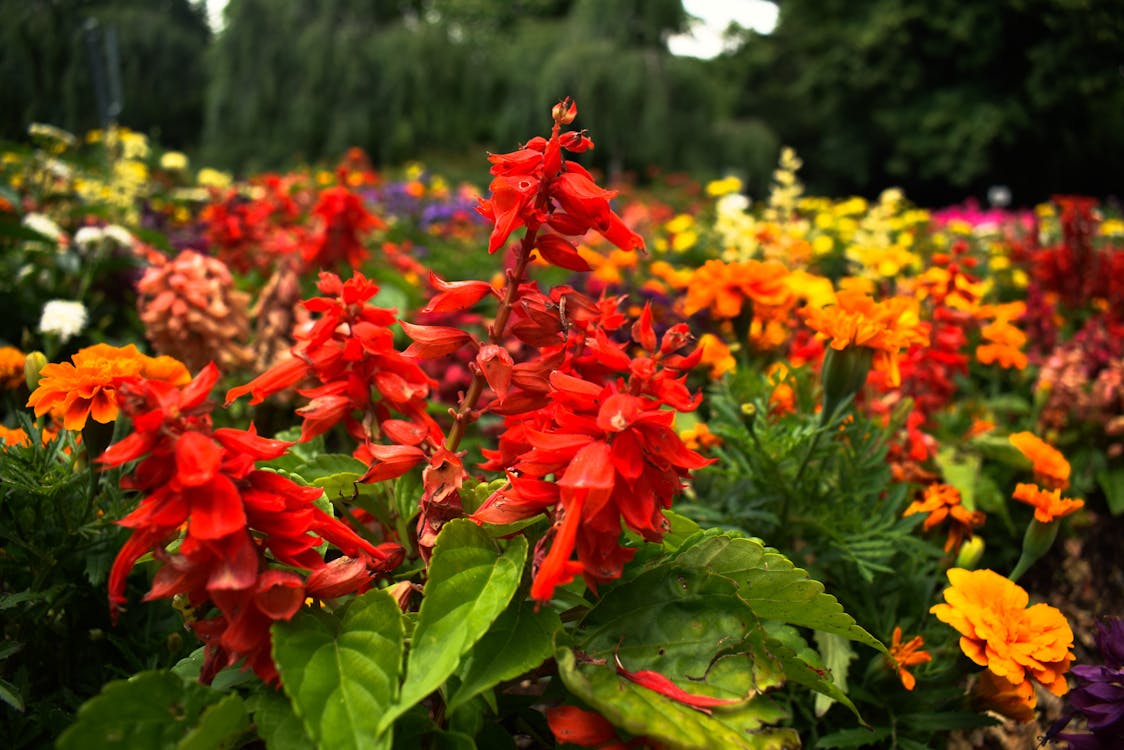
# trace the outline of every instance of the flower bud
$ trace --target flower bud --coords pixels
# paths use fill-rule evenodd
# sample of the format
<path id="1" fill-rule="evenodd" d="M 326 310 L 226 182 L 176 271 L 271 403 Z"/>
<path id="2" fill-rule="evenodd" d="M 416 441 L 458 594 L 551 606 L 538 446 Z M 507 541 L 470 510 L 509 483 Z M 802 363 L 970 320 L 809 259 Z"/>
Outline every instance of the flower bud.
<path id="1" fill-rule="evenodd" d="M 849 346 L 841 351 L 830 347 L 825 354 L 822 371 L 823 397 L 823 410 L 821 414 L 821 422 L 826 425 L 831 421 L 847 399 L 852 398 L 862 389 L 873 361 L 873 349 L 861 346 Z"/>
<path id="2" fill-rule="evenodd" d="M 568 97 L 554 105 L 552 109 L 552 116 L 555 122 L 562 125 L 569 125 L 576 119 L 577 113 L 576 103 L 570 101 Z"/>
<path id="3" fill-rule="evenodd" d="M 974 570 L 979 563 L 985 549 L 985 542 L 983 538 L 979 536 L 973 536 L 963 543 L 959 551 L 954 567 L 970 570 Z"/>
<path id="4" fill-rule="evenodd" d="M 24 366 L 25 381 L 30 391 L 35 391 L 39 383 L 41 370 L 48 362 L 46 357 L 41 351 L 34 351 L 26 355 Z"/>
<path id="5" fill-rule="evenodd" d="M 1056 520 L 1044 524 L 1036 519 L 1032 519 L 1024 535 L 1022 552 L 1014 570 L 1008 577 L 1013 583 L 1051 548 L 1056 537 L 1060 521 Z"/>

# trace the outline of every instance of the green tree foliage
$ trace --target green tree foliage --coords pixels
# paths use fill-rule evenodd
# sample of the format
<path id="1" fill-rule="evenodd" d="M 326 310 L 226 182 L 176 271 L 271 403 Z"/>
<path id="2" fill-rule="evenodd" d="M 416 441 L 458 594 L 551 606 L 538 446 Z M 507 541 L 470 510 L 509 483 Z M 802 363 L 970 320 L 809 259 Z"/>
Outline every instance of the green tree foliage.
<path id="1" fill-rule="evenodd" d="M 1060 190 L 1102 193 L 1116 189 L 1115 178 L 1124 167 L 1124 145 L 1116 135 L 1124 124 L 1124 88 L 1121 83 L 1119 50 L 1124 46 L 1124 18 L 1114 0 L 1008 0 L 986 3 L 897 0 L 784 0 L 775 34 L 765 37 L 750 35 L 734 59 L 723 62 L 727 73 L 741 67 L 739 87 L 746 96 L 740 112 L 765 117 L 785 141 L 807 157 L 809 186 L 816 192 L 874 191 L 890 183 L 903 184 L 910 194 L 923 200 L 949 200 L 997 182 L 1011 184 L 1017 201 L 1034 200 Z"/>
<path id="2" fill-rule="evenodd" d="M 15 139 L 22 137 L 31 122 L 45 122 L 78 132 L 101 126 L 87 41 L 87 24 L 96 28 L 95 47 L 104 58 L 104 34 L 116 35 L 121 87 L 121 110 L 116 122 L 155 135 L 165 146 L 185 148 L 196 144 L 202 124 L 204 79 L 203 54 L 211 38 L 202 7 L 187 0 L 0 0 L 0 76 L 5 83 L 0 89 L 0 137 Z"/>

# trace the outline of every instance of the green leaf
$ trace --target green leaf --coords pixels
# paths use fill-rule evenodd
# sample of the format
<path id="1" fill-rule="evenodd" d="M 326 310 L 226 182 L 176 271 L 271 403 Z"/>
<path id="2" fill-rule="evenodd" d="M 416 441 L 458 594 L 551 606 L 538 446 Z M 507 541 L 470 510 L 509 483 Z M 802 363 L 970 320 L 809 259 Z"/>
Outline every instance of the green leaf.
<path id="1" fill-rule="evenodd" d="M 284 694 L 265 688 L 250 698 L 248 702 L 260 738 L 265 742 L 266 750 L 314 750 L 315 746 L 305 732 L 301 721 L 294 712 L 291 704 Z"/>
<path id="2" fill-rule="evenodd" d="M 823 584 L 810 578 L 808 574 L 779 553 L 768 549 L 756 539 L 736 538 L 714 533 L 704 533 L 684 543 L 674 560 L 676 564 L 705 569 L 734 581 L 738 588 L 738 594 L 750 607 L 756 616 L 765 620 L 775 620 L 836 634 L 867 645 L 888 654 L 884 645 L 862 628 L 847 614 L 834 596 L 825 593 Z"/>
<path id="3" fill-rule="evenodd" d="M 543 607 L 536 612 L 533 602 L 519 598 L 512 601 L 484 636 L 464 658 L 456 671 L 462 684 L 449 700 L 447 709 L 450 713 L 473 697 L 503 681 L 514 678 L 540 665 L 552 652 L 553 636 L 561 627 L 561 620 L 553 609 Z"/>
<path id="4" fill-rule="evenodd" d="M 870 729 L 854 728 L 839 731 L 820 737 L 814 746 L 816 748 L 830 749 L 835 748 L 849 748 L 876 745 L 890 734 L 890 730 L 886 728 Z"/>
<path id="5" fill-rule="evenodd" d="M 404 637 L 403 619 L 397 604 L 386 591 L 374 590 L 354 600 L 347 609 L 341 621 L 325 614 L 302 610 L 291 621 L 276 623 L 273 628 L 273 653 L 285 691 L 309 736 L 320 746 L 336 749 L 390 747 L 391 733 L 379 721 L 397 697 Z"/>
<path id="6" fill-rule="evenodd" d="M 800 740 L 792 729 L 764 728 L 748 732 L 740 731 L 728 722 L 735 723 L 740 712 L 718 708 L 712 716 L 671 700 L 658 693 L 619 677 L 611 667 L 586 662 L 578 663 L 573 650 L 562 646 L 555 651 L 562 681 L 571 692 L 615 725 L 633 734 L 647 736 L 668 748 L 705 750 L 718 747 L 742 750 L 779 750 L 798 746 Z M 743 711 L 752 711 L 755 704 L 751 702 Z"/>
<path id="7" fill-rule="evenodd" d="M 469 519 L 457 519 L 446 524 L 437 538 L 416 626 L 412 636 L 406 675 L 399 700 L 380 718 L 379 731 L 389 727 L 395 718 L 442 685 L 454 671 L 461 659 L 485 633 L 508 604 L 519 585 L 527 553 L 527 543 L 524 537 L 514 537 L 502 555 L 486 532 Z"/>
<path id="8" fill-rule="evenodd" d="M 21 695 L 15 685 L 0 677 L 0 699 L 18 711 L 23 712 L 25 709 L 25 704 Z"/>
<path id="9" fill-rule="evenodd" d="M 847 686 L 847 678 L 850 662 L 855 659 L 856 655 L 848 640 L 842 636 L 817 630 L 814 634 L 821 658 L 831 674 L 831 682 L 838 688 L 841 693 L 846 694 Z M 814 703 L 814 710 L 817 717 L 822 717 L 836 700 L 834 696 L 821 692 L 816 695 Z"/>
<path id="10" fill-rule="evenodd" d="M 1096 476 L 1097 481 L 1105 495 L 1110 513 L 1115 516 L 1124 512 L 1124 467 L 1116 467 L 1099 471 Z"/>
<path id="11" fill-rule="evenodd" d="M 125 680 L 113 681 L 105 685 L 99 694 L 85 703 L 79 710 L 76 721 L 60 737 L 57 744 L 58 750 L 98 750 L 102 748 L 133 748 L 139 750 L 175 749 L 196 728 L 202 726 L 205 709 L 223 700 L 223 695 L 207 686 L 186 682 L 170 671 L 145 671 Z"/>
<path id="12" fill-rule="evenodd" d="M 965 454 L 958 452 L 955 448 L 947 447 L 938 450 L 935 460 L 946 483 L 956 488 L 960 493 L 962 505 L 969 510 L 976 510 L 975 496 L 977 480 L 980 476 L 981 457 L 977 454 Z"/>
<path id="13" fill-rule="evenodd" d="M 171 253 L 175 250 L 171 245 L 166 235 L 162 232 L 133 226 L 131 230 L 136 237 L 147 244 L 151 245 L 167 253 Z"/>
<path id="14" fill-rule="evenodd" d="M 197 726 L 192 729 L 176 746 L 177 750 L 217 750 L 235 747 L 238 742 L 247 732 L 249 724 L 245 703 L 239 695 L 230 692 L 220 701 L 207 707 L 204 711 Z"/>
<path id="15" fill-rule="evenodd" d="M 662 541 L 664 548 L 670 551 L 675 551 L 688 539 L 701 531 L 701 527 L 694 521 L 687 517 L 667 509 L 664 514 L 668 521 L 670 526 Z"/>

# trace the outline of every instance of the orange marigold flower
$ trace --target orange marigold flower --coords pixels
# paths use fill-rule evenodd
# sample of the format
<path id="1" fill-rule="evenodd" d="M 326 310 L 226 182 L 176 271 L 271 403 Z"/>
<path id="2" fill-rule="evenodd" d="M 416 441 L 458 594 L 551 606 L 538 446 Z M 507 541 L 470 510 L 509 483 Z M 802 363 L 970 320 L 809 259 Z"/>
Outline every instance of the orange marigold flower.
<path id="1" fill-rule="evenodd" d="M 29 437 L 23 429 L 19 428 L 10 428 L 0 425 L 0 450 L 5 450 L 10 447 L 29 445 Z"/>
<path id="2" fill-rule="evenodd" d="M 989 710 L 1022 723 L 1028 723 L 1034 719 L 1037 701 L 1033 684 L 1029 679 L 1014 683 L 986 669 L 980 676 L 975 686 L 973 693 L 977 706 L 983 710 Z"/>
<path id="3" fill-rule="evenodd" d="M 687 316 L 708 308 L 714 317 L 722 319 L 732 319 L 739 316 L 746 301 L 754 303 L 754 315 L 761 318 L 776 318 L 779 311 L 786 310 L 793 300 L 793 295 L 785 281 L 789 271 L 779 262 L 764 262 L 752 260 L 744 262 L 727 264 L 720 260 L 712 259 L 695 271 L 687 290 L 684 311 Z"/>
<path id="4" fill-rule="evenodd" d="M 736 360 L 732 354 L 730 347 L 714 334 L 706 333 L 699 337 L 698 344 L 702 351 L 702 358 L 699 365 L 709 365 L 711 379 L 716 380 L 736 368 Z"/>
<path id="5" fill-rule="evenodd" d="M 983 434 L 992 430 L 996 427 L 995 423 L 987 419 L 973 418 L 972 423 L 965 437 L 970 438 Z"/>
<path id="6" fill-rule="evenodd" d="M 1023 349 L 1027 340 L 1027 335 L 1005 319 L 998 319 L 982 327 L 981 334 L 986 343 L 979 345 L 976 350 L 976 356 L 979 362 L 984 365 L 998 363 L 1002 368 L 1024 370 L 1029 360 Z"/>
<path id="7" fill-rule="evenodd" d="M 944 591 L 945 603 L 934 605 L 929 611 L 961 633 L 960 647 L 972 661 L 1015 685 L 1029 678 L 1038 682 L 1055 695 L 1064 695 L 1068 688 L 1065 677 L 1073 658 L 1073 633 L 1063 614 L 1052 606 L 1042 603 L 1026 608 L 1029 601 L 1028 593 L 1012 581 L 990 570 L 967 570 L 954 568 L 947 572 L 952 586 Z"/>
<path id="8" fill-rule="evenodd" d="M 688 449 L 696 451 L 704 451 L 712 447 L 723 444 L 722 438 L 711 432 L 706 423 L 702 422 L 698 422 L 692 427 L 681 430 L 678 432 L 680 438 Z"/>
<path id="9" fill-rule="evenodd" d="M 866 347 L 873 350 L 873 367 L 886 373 L 888 383 L 892 388 L 900 385 L 901 380 L 897 357 L 900 351 L 913 345 L 929 345 L 928 324 L 920 322 L 917 302 L 911 298 L 895 297 L 878 303 L 865 293 L 845 289 L 836 294 L 836 304 L 821 308 L 807 306 L 800 311 L 809 327 L 828 338 L 831 348 L 841 351 L 851 347 Z"/>
<path id="10" fill-rule="evenodd" d="M 924 644 L 923 638 L 919 635 L 902 644 L 902 627 L 896 626 L 893 631 L 889 657 L 892 667 L 897 670 L 903 686 L 908 690 L 913 691 L 917 679 L 905 668 L 929 662 L 933 659 L 930 654 L 921 648 Z"/>
<path id="11" fill-rule="evenodd" d="M 15 347 L 5 346 L 0 348 L 0 389 L 10 390 L 19 388 L 25 382 L 24 371 L 25 354 Z"/>
<path id="12" fill-rule="evenodd" d="M 1032 462 L 1034 475 L 1038 483 L 1052 489 L 1064 490 L 1068 487 L 1071 468 L 1062 453 L 1030 432 L 1025 431 L 1010 435 L 1009 440 L 1018 450 Z"/>
<path id="13" fill-rule="evenodd" d="M 939 484 L 932 484 L 925 488 L 922 499 L 915 501 L 904 511 L 903 517 L 923 512 L 930 514 L 923 523 L 923 530 L 928 531 L 946 519 L 951 520 L 944 551 L 951 552 L 958 550 L 964 540 L 972 537 L 974 529 L 982 526 L 987 517 L 980 511 L 972 511 L 962 506 L 960 493 L 953 485 Z"/>
<path id="14" fill-rule="evenodd" d="M 1019 483 L 1013 494 L 1014 499 L 1030 504 L 1035 508 L 1035 519 L 1042 523 L 1048 523 L 1074 512 L 1084 506 L 1084 500 L 1079 498 L 1073 499 L 1061 497 L 1061 489 L 1044 490 L 1036 485 L 1028 483 Z"/>
<path id="15" fill-rule="evenodd" d="M 42 368 L 39 385 L 29 398 L 27 406 L 34 408 L 37 417 L 52 411 L 61 413 L 64 427 L 69 430 L 81 430 L 89 417 L 102 424 L 116 420 L 118 408 L 115 386 L 118 379 L 138 376 L 179 386 L 191 381 L 190 373 L 182 363 L 169 356 L 150 357 L 143 354 L 132 344 L 120 348 L 105 344 L 97 344 L 80 350 L 72 358 L 72 363 L 49 363 Z"/>

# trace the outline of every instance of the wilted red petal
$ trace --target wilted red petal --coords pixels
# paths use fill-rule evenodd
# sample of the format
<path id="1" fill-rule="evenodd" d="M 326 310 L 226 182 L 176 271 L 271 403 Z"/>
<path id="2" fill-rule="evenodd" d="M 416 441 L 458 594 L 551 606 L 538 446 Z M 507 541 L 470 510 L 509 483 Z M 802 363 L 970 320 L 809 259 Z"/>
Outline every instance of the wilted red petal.
<path id="1" fill-rule="evenodd" d="M 487 344 L 479 348 L 476 358 L 476 364 L 480 369 L 489 385 L 501 401 L 507 397 L 511 382 L 514 363 L 510 353 L 502 347 L 492 344 Z"/>
<path id="2" fill-rule="evenodd" d="M 209 482 L 214 478 L 224 456 L 223 448 L 211 438 L 196 432 L 186 432 L 176 441 L 174 450 L 176 459 L 177 477 L 182 485 L 189 487 L 199 486 Z"/>
<path id="3" fill-rule="evenodd" d="M 743 702 L 741 699 L 723 699 L 689 693 L 685 691 L 664 675 L 655 671 L 645 670 L 631 672 L 624 668 L 618 655 L 614 654 L 618 674 L 636 684 L 659 693 L 672 700 L 689 706 L 707 714 L 711 714 L 710 708 L 737 704 Z"/>
<path id="4" fill-rule="evenodd" d="M 605 744 L 619 740 L 614 726 L 598 713 L 581 709 L 575 706 L 564 705 L 546 709 L 546 715 L 549 726 L 557 741 L 585 747 L 601 747 Z"/>
<path id="5" fill-rule="evenodd" d="M 362 557 L 339 557 L 310 573 L 306 583 L 307 594 L 318 599 L 333 599 L 354 592 L 372 580 L 372 575 L 368 573 L 366 560 Z"/>

